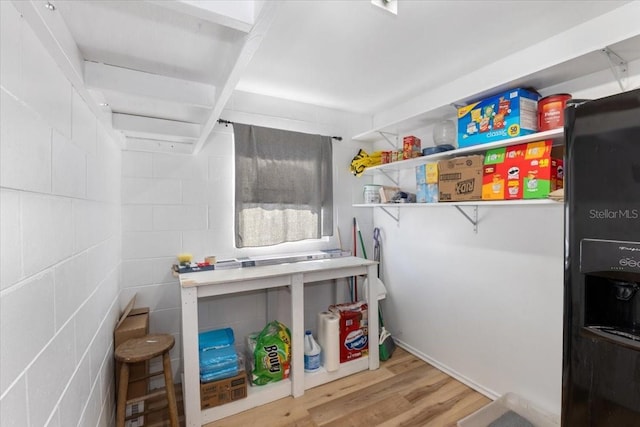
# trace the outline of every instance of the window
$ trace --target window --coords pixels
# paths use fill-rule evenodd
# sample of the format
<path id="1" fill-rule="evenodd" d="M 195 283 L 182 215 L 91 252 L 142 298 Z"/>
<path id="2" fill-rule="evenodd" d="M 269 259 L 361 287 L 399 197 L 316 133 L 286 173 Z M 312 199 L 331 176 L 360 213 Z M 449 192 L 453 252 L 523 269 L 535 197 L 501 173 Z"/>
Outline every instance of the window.
<path id="1" fill-rule="evenodd" d="M 238 124 L 234 124 L 235 154 L 235 223 L 236 248 L 265 246 L 308 239 L 317 239 L 333 234 L 332 145 L 330 137 Z"/>

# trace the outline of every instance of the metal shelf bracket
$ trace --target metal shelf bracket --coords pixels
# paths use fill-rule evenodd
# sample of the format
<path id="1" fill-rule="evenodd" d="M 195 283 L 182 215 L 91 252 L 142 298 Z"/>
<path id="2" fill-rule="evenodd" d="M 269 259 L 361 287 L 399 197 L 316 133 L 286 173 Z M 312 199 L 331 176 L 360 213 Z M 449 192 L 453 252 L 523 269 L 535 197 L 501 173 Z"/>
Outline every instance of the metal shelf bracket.
<path id="1" fill-rule="evenodd" d="M 397 186 L 399 185 L 399 180 L 392 177 L 390 174 L 383 170 L 380 170 L 381 173 L 389 180 L 394 184 Z"/>
<path id="2" fill-rule="evenodd" d="M 478 206 L 473 206 L 472 212 L 472 216 L 471 216 L 464 211 L 461 207 L 456 205 L 455 207 L 473 226 L 474 231 L 477 235 L 478 229 Z"/>
<path id="3" fill-rule="evenodd" d="M 397 135 L 395 134 L 379 131 L 378 132 L 380 135 L 394 150 L 397 149 Z M 393 141 L 388 137 L 392 137 L 395 141 Z"/>
<path id="4" fill-rule="evenodd" d="M 380 209 L 388 215 L 394 220 L 395 220 L 398 225 L 399 223 L 399 211 L 398 209 L 397 216 L 395 216 L 390 212 L 388 211 L 386 207 L 380 207 Z"/>
<path id="5" fill-rule="evenodd" d="M 608 47 L 604 47 L 601 51 L 607 57 L 611 70 L 619 85 L 621 90 L 625 92 L 625 87 L 628 80 L 628 73 L 629 71 L 628 62 L 621 57 L 615 52 Z"/>

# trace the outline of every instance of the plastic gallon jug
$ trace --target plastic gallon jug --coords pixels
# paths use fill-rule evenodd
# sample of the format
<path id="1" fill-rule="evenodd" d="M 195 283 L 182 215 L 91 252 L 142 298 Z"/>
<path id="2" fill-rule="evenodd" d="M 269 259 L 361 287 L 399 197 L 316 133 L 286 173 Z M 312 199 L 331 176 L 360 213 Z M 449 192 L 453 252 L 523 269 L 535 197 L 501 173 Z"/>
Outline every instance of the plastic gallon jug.
<path id="1" fill-rule="evenodd" d="M 312 333 L 308 330 L 305 334 L 304 347 L 304 368 L 305 372 L 316 372 L 320 367 L 321 353 L 321 349 L 319 345 L 313 337 Z"/>

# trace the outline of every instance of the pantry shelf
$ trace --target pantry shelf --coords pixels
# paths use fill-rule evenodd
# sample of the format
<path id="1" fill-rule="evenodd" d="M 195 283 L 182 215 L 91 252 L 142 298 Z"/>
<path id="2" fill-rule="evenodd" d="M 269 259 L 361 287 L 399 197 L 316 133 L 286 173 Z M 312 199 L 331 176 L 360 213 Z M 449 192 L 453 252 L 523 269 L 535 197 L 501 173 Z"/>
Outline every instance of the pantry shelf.
<path id="1" fill-rule="evenodd" d="M 365 175 L 376 174 L 380 173 L 385 174 L 389 171 L 397 171 L 411 168 L 438 160 L 450 158 L 461 155 L 483 152 L 491 149 L 505 147 L 537 141 L 550 139 L 554 141 L 554 145 L 561 145 L 564 141 L 564 128 L 558 128 L 550 130 L 522 136 L 514 138 L 502 140 L 484 144 L 476 145 L 420 157 L 369 167 L 364 172 Z"/>
<path id="2" fill-rule="evenodd" d="M 526 206 L 554 206 L 561 207 L 565 204 L 549 199 L 531 199 L 529 200 L 506 200 L 484 201 L 449 202 L 435 203 L 391 203 L 369 204 L 353 204 L 352 207 L 357 208 L 380 208 L 399 224 L 399 209 L 422 208 L 455 207 L 473 226 L 474 233 L 478 233 L 478 207 L 485 206 L 490 206 L 494 207 L 501 206 L 517 207 Z M 398 214 L 394 215 L 388 211 L 391 208 L 398 208 Z M 462 207 L 469 207 L 473 208 L 470 215 Z"/>
<path id="3" fill-rule="evenodd" d="M 182 313 L 182 339 L 184 363 L 183 387 L 186 426 L 199 426 L 245 410 L 265 404 L 288 396 L 301 397 L 307 389 L 349 375 L 369 369 L 374 370 L 379 368 L 378 327 L 378 300 L 372 297 L 372 286 L 365 293 L 365 299 L 369 302 L 367 318 L 369 327 L 367 337 L 369 348 L 369 356 L 340 364 L 339 370 L 332 372 L 321 371 L 311 374 L 304 374 L 304 352 L 294 350 L 304 348 L 304 293 L 306 284 L 324 282 L 356 276 L 376 277 L 378 262 L 371 260 L 349 256 L 333 258 L 231 269 L 212 270 L 180 274 Z M 287 306 L 290 316 L 291 345 L 293 349 L 289 379 L 266 385 L 249 388 L 246 398 L 212 408 L 201 410 L 201 401 L 198 362 L 198 303 L 199 299 L 240 294 L 249 291 L 261 291 L 274 288 L 286 288 L 290 296 Z"/>
<path id="4" fill-rule="evenodd" d="M 394 203 L 362 204 L 353 204 L 352 207 L 359 208 L 371 208 L 375 207 L 388 208 L 432 208 L 458 206 L 510 206 L 514 207 L 528 205 L 540 205 L 563 206 L 563 203 L 557 202 L 550 199 L 531 199 L 529 200 L 506 200 L 484 201 L 447 202 L 433 203 Z"/>

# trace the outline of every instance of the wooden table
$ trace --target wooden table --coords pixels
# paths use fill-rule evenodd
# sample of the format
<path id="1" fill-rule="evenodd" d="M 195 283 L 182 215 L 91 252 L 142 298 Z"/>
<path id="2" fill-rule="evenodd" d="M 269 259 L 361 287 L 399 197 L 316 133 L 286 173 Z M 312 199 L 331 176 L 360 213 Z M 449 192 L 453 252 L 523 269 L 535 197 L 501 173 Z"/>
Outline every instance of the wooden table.
<path id="1" fill-rule="evenodd" d="M 340 365 L 337 371 L 327 372 L 322 369 L 318 372 L 305 374 L 304 369 L 304 337 L 304 283 L 324 281 L 355 276 L 377 276 L 377 262 L 355 257 L 339 257 L 294 263 L 180 274 L 182 310 L 183 372 L 183 386 L 186 426 L 199 426 L 251 408 L 289 396 L 298 397 L 303 395 L 305 390 L 366 369 L 376 370 L 379 366 L 378 329 L 378 300 L 371 295 L 376 292 L 373 286 L 368 286 L 366 298 L 368 302 L 368 327 L 369 355 Z M 198 299 L 202 298 L 286 286 L 290 291 L 291 320 L 292 348 L 291 374 L 289 379 L 263 386 L 249 387 L 247 398 L 201 411 L 200 406 L 199 358 L 198 345 Z"/>

